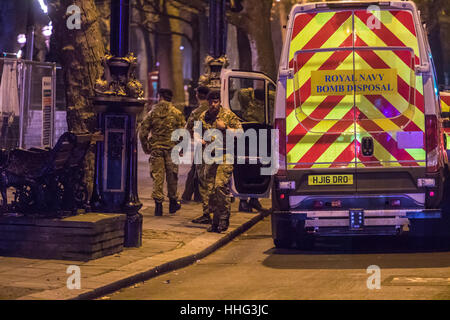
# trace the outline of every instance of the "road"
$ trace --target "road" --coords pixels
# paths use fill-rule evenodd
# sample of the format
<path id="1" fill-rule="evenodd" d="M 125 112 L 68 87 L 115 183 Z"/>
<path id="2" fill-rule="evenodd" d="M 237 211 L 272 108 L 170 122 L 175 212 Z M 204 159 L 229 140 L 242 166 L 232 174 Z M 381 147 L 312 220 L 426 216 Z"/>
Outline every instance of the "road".
<path id="1" fill-rule="evenodd" d="M 314 251 L 282 250 L 274 248 L 270 228 L 270 218 L 266 218 L 245 233 L 211 255 L 191 266 L 165 274 L 129 288 L 124 289 L 102 298 L 116 300 L 132 299 L 141 300 L 199 300 L 250 299 L 267 300 L 338 299 L 450 299 L 450 249 L 441 249 L 428 245 L 421 252 L 411 251 L 410 247 L 403 244 L 392 245 L 392 239 L 382 239 L 378 238 L 366 239 L 318 240 Z M 369 289 L 367 285 L 370 276 L 369 284 L 376 285 L 375 274 L 367 272 L 367 268 L 373 265 L 378 266 L 380 273 L 380 289 Z"/>

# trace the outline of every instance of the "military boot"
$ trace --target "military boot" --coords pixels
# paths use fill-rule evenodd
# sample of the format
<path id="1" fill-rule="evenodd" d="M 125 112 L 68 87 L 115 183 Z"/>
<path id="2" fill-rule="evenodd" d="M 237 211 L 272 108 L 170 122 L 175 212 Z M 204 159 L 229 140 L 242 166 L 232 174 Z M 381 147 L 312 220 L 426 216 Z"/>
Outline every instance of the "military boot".
<path id="1" fill-rule="evenodd" d="M 218 233 L 217 226 L 217 225 L 212 224 L 209 228 L 208 226 L 207 232 L 214 232 Z"/>
<path id="2" fill-rule="evenodd" d="M 257 198 L 251 198 L 248 203 L 251 210 L 251 208 L 253 208 L 260 212 L 265 211 L 265 210 L 262 206 Z"/>
<path id="3" fill-rule="evenodd" d="M 224 232 L 228 229 L 229 225 L 229 220 L 220 220 L 219 224 L 217 228 L 218 232 L 221 233 L 219 232 Z"/>
<path id="4" fill-rule="evenodd" d="M 206 230 L 209 232 L 214 232 L 219 233 L 224 232 L 228 229 L 229 223 L 229 221 L 227 220 L 220 220 L 218 225 L 213 224 Z"/>
<path id="5" fill-rule="evenodd" d="M 155 216 L 162 216 L 163 213 L 162 202 L 159 202 L 155 201 Z"/>
<path id="6" fill-rule="evenodd" d="M 246 200 L 241 199 L 239 203 L 239 207 L 238 211 L 241 212 L 252 212 L 252 208 Z"/>
<path id="7" fill-rule="evenodd" d="M 181 205 L 179 201 L 174 199 L 170 199 L 169 206 L 169 213 L 173 214 L 181 208 Z"/>
<path id="8" fill-rule="evenodd" d="M 203 215 L 199 217 L 192 220 L 193 223 L 202 224 L 210 224 L 212 221 L 209 214 L 207 215 Z"/>

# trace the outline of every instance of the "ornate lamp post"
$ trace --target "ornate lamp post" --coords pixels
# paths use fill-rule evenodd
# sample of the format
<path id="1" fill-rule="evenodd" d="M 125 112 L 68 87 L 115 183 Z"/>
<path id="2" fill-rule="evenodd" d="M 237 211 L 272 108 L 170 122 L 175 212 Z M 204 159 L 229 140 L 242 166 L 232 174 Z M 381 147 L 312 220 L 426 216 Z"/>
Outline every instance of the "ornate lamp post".
<path id="1" fill-rule="evenodd" d="M 96 165 L 93 194 L 91 200 L 91 205 L 94 211 L 105 212 L 126 213 L 127 217 L 125 228 L 125 247 L 139 247 L 142 243 L 142 216 L 138 211 L 142 206 L 137 193 L 137 149 L 136 126 L 136 115 L 143 110 L 144 104 L 142 85 L 135 79 L 134 72 L 136 64 L 136 59 L 133 54 L 128 52 L 129 6 L 129 0 L 111 0 L 111 34 L 110 38 L 111 54 L 103 58 L 104 72 L 103 78 L 96 81 L 94 104 L 95 110 L 98 115 L 98 125 L 104 140 L 97 143 Z"/>
<path id="2" fill-rule="evenodd" d="M 228 65 L 228 61 L 226 55 L 227 32 L 226 11 L 226 0 L 210 0 L 209 5 L 209 54 L 205 60 L 205 74 L 201 75 L 199 81 L 200 85 L 205 85 L 215 89 L 220 89 L 220 77 L 221 69 Z"/>

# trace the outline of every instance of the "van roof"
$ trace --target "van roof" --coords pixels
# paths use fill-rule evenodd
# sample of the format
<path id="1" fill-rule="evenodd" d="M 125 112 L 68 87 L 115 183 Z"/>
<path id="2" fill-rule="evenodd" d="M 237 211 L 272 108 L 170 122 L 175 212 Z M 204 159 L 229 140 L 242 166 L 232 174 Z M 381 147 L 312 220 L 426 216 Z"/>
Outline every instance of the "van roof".
<path id="1" fill-rule="evenodd" d="M 295 13 L 302 12 L 320 10 L 332 8 L 353 8 L 362 6 L 366 7 L 370 5 L 376 5 L 385 8 L 387 7 L 401 9 L 414 9 L 416 8 L 415 4 L 411 1 L 384 1 L 362 0 L 356 1 L 344 1 L 310 2 L 302 4 L 298 4 L 293 7 L 291 13 Z"/>

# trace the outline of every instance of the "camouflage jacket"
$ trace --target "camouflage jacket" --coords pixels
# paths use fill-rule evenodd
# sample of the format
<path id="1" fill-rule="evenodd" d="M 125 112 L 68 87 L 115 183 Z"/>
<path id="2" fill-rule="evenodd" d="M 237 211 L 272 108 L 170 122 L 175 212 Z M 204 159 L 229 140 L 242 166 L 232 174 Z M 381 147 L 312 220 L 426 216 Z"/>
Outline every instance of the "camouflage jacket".
<path id="1" fill-rule="evenodd" d="M 202 102 L 197 108 L 193 110 L 187 121 L 186 128 L 191 134 L 192 136 L 193 132 L 194 124 L 195 121 L 199 121 L 202 114 L 204 112 L 209 109 L 209 105 L 207 101 L 206 102 Z"/>
<path id="2" fill-rule="evenodd" d="M 238 97 L 242 110 L 242 117 L 245 122 L 257 122 L 261 124 L 265 122 L 265 106 L 263 101 L 259 101 L 255 99 L 254 94 L 254 90 L 255 89 L 251 88 L 240 89 Z"/>
<path id="3" fill-rule="evenodd" d="M 199 121 L 202 121 L 203 134 L 206 130 L 213 129 L 217 129 L 217 122 L 219 119 L 223 121 L 227 129 L 242 129 L 241 123 L 238 117 L 230 110 L 226 109 L 221 106 L 219 112 L 216 117 L 216 119 L 212 122 L 207 121 L 207 111 L 203 112 L 200 116 Z M 223 137 L 223 141 L 218 142 L 222 144 L 223 148 L 226 148 L 226 134 L 225 130 L 222 130 Z M 207 145 L 213 142 L 215 140 L 211 138 L 211 141 L 207 141 Z"/>
<path id="4" fill-rule="evenodd" d="M 264 116 L 265 107 L 264 102 L 263 102 L 256 100 L 252 100 L 254 101 L 250 101 L 248 105 L 243 114 L 243 117 L 245 121 L 252 122 L 257 122 L 261 124 L 265 123 L 265 114 Z"/>
<path id="5" fill-rule="evenodd" d="M 154 149 L 171 149 L 178 143 L 175 141 L 171 141 L 172 132 L 177 129 L 184 128 L 185 122 L 182 112 L 180 111 L 169 102 L 161 101 L 155 105 L 142 122 L 139 132 L 139 136 L 144 152 L 148 154 Z"/>

